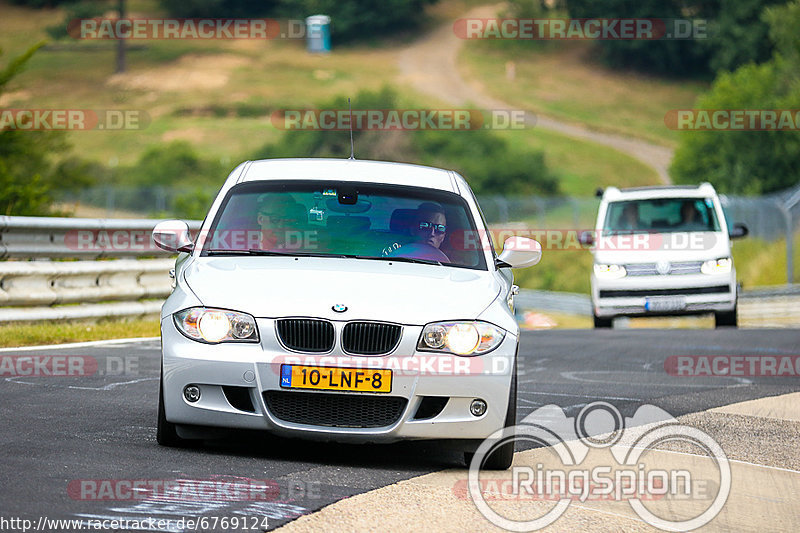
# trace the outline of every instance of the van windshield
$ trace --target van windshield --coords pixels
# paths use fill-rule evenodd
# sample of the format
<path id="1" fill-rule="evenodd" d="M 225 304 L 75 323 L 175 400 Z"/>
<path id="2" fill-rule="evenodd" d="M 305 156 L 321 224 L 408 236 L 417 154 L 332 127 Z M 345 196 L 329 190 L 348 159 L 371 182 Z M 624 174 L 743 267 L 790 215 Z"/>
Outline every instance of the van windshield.
<path id="1" fill-rule="evenodd" d="M 225 197 L 203 245 L 203 255 L 282 255 L 346 257 L 420 262 L 486 270 L 484 248 L 466 237 L 479 234 L 467 205 L 461 196 L 448 192 L 415 187 L 366 183 L 331 182 L 311 180 L 283 180 L 245 183 L 232 188 Z"/>
<path id="2" fill-rule="evenodd" d="M 677 232 L 720 231 L 720 227 L 714 208 L 713 198 L 660 198 L 655 199 L 609 202 L 603 227 L 605 234 L 640 232 L 662 233 Z"/>

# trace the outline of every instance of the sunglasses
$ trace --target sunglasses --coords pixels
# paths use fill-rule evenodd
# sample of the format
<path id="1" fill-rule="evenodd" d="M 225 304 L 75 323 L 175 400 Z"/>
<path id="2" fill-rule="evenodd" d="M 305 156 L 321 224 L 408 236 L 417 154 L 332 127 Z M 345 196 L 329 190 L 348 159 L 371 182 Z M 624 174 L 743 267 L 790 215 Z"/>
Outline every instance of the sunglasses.
<path id="1" fill-rule="evenodd" d="M 442 224 L 436 224 L 429 222 L 419 222 L 419 230 L 428 230 L 432 229 L 438 234 L 444 234 L 446 231 L 446 225 Z"/>

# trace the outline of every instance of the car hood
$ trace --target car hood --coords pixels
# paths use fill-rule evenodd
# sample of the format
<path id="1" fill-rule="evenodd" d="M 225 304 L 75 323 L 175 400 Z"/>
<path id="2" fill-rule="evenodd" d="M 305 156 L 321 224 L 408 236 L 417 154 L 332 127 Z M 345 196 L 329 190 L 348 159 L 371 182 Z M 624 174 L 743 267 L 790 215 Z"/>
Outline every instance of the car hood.
<path id="1" fill-rule="evenodd" d="M 658 233 L 615 236 L 604 236 L 598 239 L 594 253 L 596 263 L 610 264 L 653 263 L 660 261 L 678 262 L 683 261 L 702 261 L 730 256 L 730 244 L 727 235 L 721 232 L 675 232 L 673 233 Z"/>
<path id="2" fill-rule="evenodd" d="M 334 258 L 232 257 L 204 258 L 195 259 L 183 272 L 187 284 L 204 305 L 246 312 L 257 317 L 305 316 L 342 320 L 366 319 L 416 325 L 441 320 L 477 318 L 499 294 L 501 286 L 490 272 L 451 267 L 379 261 Z M 347 305 L 347 311 L 340 313 L 332 311 L 332 305 Z"/>

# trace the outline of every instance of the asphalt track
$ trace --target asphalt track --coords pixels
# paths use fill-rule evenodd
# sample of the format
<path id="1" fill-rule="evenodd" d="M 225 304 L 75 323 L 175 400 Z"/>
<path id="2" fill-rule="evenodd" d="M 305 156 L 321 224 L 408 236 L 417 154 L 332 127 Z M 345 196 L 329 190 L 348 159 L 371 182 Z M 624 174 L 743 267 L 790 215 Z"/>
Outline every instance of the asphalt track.
<path id="1" fill-rule="evenodd" d="M 27 518 L 37 523 L 40 517 L 83 520 L 100 519 L 177 519 L 195 517 L 267 517 L 269 530 L 337 501 L 430 472 L 456 467 L 461 457 L 425 443 L 405 443 L 389 445 L 343 445 L 279 439 L 252 433 L 237 434 L 232 440 L 189 449 L 161 448 L 154 442 L 159 361 L 159 341 L 145 341 L 1 351 L 0 359 L 18 355 L 86 355 L 97 361 L 98 370 L 87 376 L 4 377 L 0 383 L 0 451 L 0 518 Z M 675 377 L 665 372 L 665 359 L 675 355 L 717 355 L 776 356 L 800 354 L 800 330 L 673 330 L 565 330 L 524 332 L 520 351 L 518 420 L 545 404 L 557 404 L 571 417 L 592 401 L 608 401 L 629 417 L 642 404 L 654 404 L 676 417 L 742 401 L 800 391 L 800 377 Z M 239 499 L 227 497 L 171 498 L 140 492 L 132 496 L 79 490 L 84 480 L 135 480 L 155 481 L 202 480 L 238 483 L 268 480 L 272 491 L 268 498 Z"/>

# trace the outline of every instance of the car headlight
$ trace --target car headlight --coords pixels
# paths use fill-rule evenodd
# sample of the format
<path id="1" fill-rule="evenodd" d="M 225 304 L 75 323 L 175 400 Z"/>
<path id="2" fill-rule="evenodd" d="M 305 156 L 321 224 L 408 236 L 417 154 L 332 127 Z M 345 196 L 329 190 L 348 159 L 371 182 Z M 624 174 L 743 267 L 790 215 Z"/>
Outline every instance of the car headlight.
<path id="1" fill-rule="evenodd" d="M 471 356 L 485 354 L 497 347 L 504 339 L 505 331 L 489 323 L 478 321 L 454 321 L 428 324 L 424 327 L 417 346 L 418 350 L 451 353 L 462 356 Z"/>
<path id="2" fill-rule="evenodd" d="M 226 310 L 200 307 L 194 307 L 177 312 L 173 314 L 173 320 L 179 331 L 189 338 L 197 341 L 216 344 L 222 342 L 258 342 L 259 340 L 255 319 L 249 314 Z"/>
<path id="3" fill-rule="evenodd" d="M 705 274 L 721 274 L 730 273 L 732 266 L 732 259 L 728 257 L 710 260 L 704 262 L 701 267 L 701 272 Z"/>
<path id="4" fill-rule="evenodd" d="M 627 274 L 625 267 L 621 265 L 609 264 L 594 264 L 594 272 L 596 277 L 604 279 L 618 279 L 626 276 Z"/>

